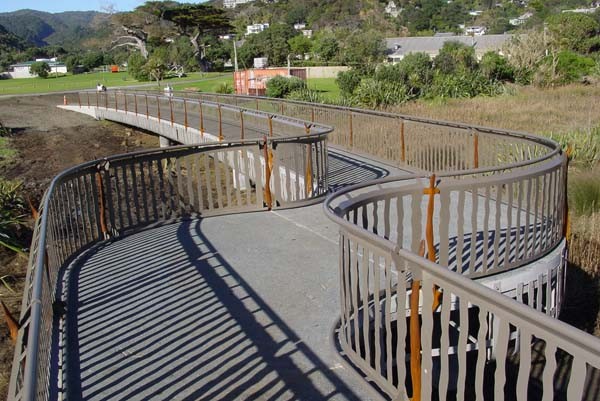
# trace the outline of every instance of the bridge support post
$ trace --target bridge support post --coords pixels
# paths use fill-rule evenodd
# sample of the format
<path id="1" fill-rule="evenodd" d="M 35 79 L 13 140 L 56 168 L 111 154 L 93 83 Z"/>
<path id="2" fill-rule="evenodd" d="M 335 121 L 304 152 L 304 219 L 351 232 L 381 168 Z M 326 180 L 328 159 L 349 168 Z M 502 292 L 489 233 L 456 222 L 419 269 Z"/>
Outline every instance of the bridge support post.
<path id="1" fill-rule="evenodd" d="M 406 162 L 406 157 L 405 136 L 405 123 L 404 119 L 400 119 L 400 136 L 401 156 L 401 162 L 404 163 Z"/>
<path id="2" fill-rule="evenodd" d="M 203 138 L 204 134 L 204 127 L 203 110 L 203 106 L 201 101 L 199 101 L 199 109 L 200 117 L 199 115 L 200 125 L 199 129 L 201 137 Z"/>
<path id="3" fill-rule="evenodd" d="M 312 193 L 313 188 L 312 175 L 312 144 L 308 142 L 307 147 L 306 165 L 305 174 L 305 194 L 307 199 Z M 311 125 L 305 124 L 305 131 L 307 135 L 310 135 L 311 129 Z"/>
<path id="4" fill-rule="evenodd" d="M 268 210 L 272 210 L 272 196 L 270 187 L 271 175 L 273 163 L 273 154 L 269 146 L 266 135 L 263 138 L 263 152 L 265 163 L 265 171 L 264 194 L 264 201 Z"/>
<path id="5" fill-rule="evenodd" d="M 218 123 L 219 127 L 218 132 L 218 138 L 219 142 L 223 141 L 224 137 L 223 138 L 222 123 L 222 114 L 221 107 L 220 103 L 217 107 L 218 115 Z"/>

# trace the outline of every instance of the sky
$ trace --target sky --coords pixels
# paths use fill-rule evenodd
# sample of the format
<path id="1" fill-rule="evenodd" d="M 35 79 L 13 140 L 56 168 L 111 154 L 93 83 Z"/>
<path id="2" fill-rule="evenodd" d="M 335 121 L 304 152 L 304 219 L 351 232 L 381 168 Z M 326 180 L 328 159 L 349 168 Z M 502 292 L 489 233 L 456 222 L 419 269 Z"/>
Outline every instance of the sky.
<path id="1" fill-rule="evenodd" d="M 112 1 L 108 0 L 0 0 L 0 12 L 8 12 L 23 9 L 30 9 L 55 13 L 55 12 L 72 11 L 86 11 L 90 10 L 101 11 L 106 11 L 112 6 L 115 11 L 129 11 L 145 2 L 144 0 L 116 0 Z M 185 1 L 197 3 L 204 1 Z"/>

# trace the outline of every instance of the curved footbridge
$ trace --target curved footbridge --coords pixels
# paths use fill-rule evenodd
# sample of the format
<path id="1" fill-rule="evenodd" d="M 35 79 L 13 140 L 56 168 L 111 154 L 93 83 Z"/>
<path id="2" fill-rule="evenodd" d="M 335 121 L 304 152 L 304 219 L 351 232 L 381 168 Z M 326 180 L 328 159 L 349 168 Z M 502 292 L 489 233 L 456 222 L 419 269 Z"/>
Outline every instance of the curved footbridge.
<path id="1" fill-rule="evenodd" d="M 170 98 L 153 92 L 74 93 L 63 108 L 142 128 L 158 135 L 164 148 L 116 156 L 78 166 L 59 174 L 46 192 L 34 235 L 8 399 L 80 400 L 147 399 L 218 400 L 335 400 L 400 399 L 513 400 L 599 400 L 600 341 L 556 320 L 564 296 L 567 158 L 554 142 L 525 134 L 361 110 L 253 97 L 182 93 Z"/>

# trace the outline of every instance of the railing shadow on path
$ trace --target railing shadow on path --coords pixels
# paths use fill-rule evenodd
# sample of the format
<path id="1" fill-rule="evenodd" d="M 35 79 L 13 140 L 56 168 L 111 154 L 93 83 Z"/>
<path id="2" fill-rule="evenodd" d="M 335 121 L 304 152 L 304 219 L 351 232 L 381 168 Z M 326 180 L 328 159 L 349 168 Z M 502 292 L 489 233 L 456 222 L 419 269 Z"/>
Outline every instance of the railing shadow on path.
<path id="1" fill-rule="evenodd" d="M 330 192 L 335 191 L 343 187 L 386 177 L 390 174 L 390 170 L 373 163 L 372 164 L 363 160 L 330 150 L 328 153 L 328 160 L 329 168 L 328 172 L 329 188 Z"/>
<path id="2" fill-rule="evenodd" d="M 186 220 L 137 235 L 129 236 L 97 248 L 82 257 L 68 273 L 67 361 L 68 399 L 75 400 L 151 399 L 213 400 L 255 399 L 352 400 L 360 399 L 330 367 L 326 365 L 254 290 L 211 244 L 202 233 L 201 220 Z"/>

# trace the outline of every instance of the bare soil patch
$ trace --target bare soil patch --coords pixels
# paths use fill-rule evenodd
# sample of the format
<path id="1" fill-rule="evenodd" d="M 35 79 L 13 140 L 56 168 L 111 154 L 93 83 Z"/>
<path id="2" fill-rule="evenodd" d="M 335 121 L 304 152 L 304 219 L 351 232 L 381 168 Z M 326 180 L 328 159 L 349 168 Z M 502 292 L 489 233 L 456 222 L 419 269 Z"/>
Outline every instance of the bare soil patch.
<path id="1" fill-rule="evenodd" d="M 9 141 L 10 146 L 17 151 L 17 156 L 13 162 L 0 168 L 0 177 L 22 182 L 21 192 L 37 206 L 53 177 L 65 169 L 86 161 L 120 153 L 124 153 L 158 146 L 158 138 L 131 128 L 105 121 L 97 121 L 85 115 L 59 109 L 55 106 L 62 103 L 62 96 L 54 95 L 6 98 L 0 99 L 0 121 L 12 131 Z M 0 284 L 0 297 L 7 305 L 15 317 L 19 316 L 23 289 L 27 266 L 27 256 L 19 255 L 0 247 L 0 277 L 4 277 L 10 289 L 5 284 Z M 0 324 L 0 400 L 5 400 L 14 350 L 10 339 L 8 329 L 2 317 Z M 22 244 L 28 244 L 31 237 L 31 228 L 33 221 L 29 219 L 28 226 L 22 227 L 17 234 Z"/>

